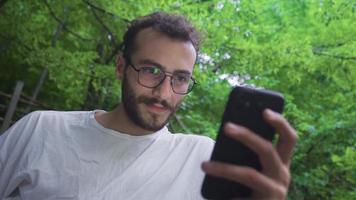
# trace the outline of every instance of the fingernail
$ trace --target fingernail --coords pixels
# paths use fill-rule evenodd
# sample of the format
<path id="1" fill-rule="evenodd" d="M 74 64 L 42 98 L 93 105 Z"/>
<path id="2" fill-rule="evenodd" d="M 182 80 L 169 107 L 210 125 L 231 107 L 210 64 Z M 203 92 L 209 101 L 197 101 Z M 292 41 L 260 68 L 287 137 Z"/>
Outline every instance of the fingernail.
<path id="1" fill-rule="evenodd" d="M 228 129 L 234 128 L 234 124 L 230 122 L 227 122 L 226 124 L 226 128 L 230 128 Z"/>
<path id="2" fill-rule="evenodd" d="M 238 129 L 237 125 L 230 122 L 227 122 L 226 125 L 227 128 L 230 129 L 235 129 L 233 130 Z"/>
<path id="3" fill-rule="evenodd" d="M 264 111 L 267 117 L 272 117 L 274 113 L 272 110 L 267 108 L 268 109 L 264 109 L 266 110 Z"/>
<path id="4" fill-rule="evenodd" d="M 272 110 L 268 108 L 265 109 L 266 114 L 272 114 Z"/>
<path id="5" fill-rule="evenodd" d="M 234 132 L 238 132 L 241 131 L 241 126 L 238 125 L 230 122 L 227 123 L 227 128 L 232 131 Z"/>
<path id="6" fill-rule="evenodd" d="M 240 135 L 243 131 L 242 127 L 236 124 L 231 123 L 227 123 L 225 129 L 225 133 L 226 135 L 235 136 Z"/>
<path id="7" fill-rule="evenodd" d="M 210 166 L 210 165 L 209 161 L 204 161 L 201 166 L 201 167 L 204 171 L 208 169 Z"/>

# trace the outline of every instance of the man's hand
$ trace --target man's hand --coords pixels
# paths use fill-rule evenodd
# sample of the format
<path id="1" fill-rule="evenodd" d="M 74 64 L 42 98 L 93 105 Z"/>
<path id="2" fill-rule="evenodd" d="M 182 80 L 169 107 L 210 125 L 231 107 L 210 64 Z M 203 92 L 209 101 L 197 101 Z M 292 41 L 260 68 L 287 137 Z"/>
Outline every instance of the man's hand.
<path id="1" fill-rule="evenodd" d="M 279 138 L 276 146 L 249 130 L 243 127 L 228 122 L 224 127 L 227 135 L 243 143 L 257 154 L 261 163 L 263 171 L 259 172 L 253 168 L 212 161 L 203 163 L 202 167 L 203 171 L 210 175 L 227 179 L 240 183 L 249 187 L 253 190 L 252 199 L 286 199 L 290 180 L 290 173 L 289 168 L 294 147 L 297 140 L 297 136 L 295 130 L 291 127 L 286 119 L 278 113 L 277 113 L 267 109 L 263 113 L 263 117 L 269 124 L 275 128 L 279 135 Z"/>

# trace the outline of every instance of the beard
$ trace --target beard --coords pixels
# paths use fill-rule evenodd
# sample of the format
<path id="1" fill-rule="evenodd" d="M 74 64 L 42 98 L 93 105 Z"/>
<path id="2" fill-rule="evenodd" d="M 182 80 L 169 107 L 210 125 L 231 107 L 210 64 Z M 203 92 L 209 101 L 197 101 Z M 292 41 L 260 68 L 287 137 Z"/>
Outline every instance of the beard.
<path id="1" fill-rule="evenodd" d="M 123 78 L 122 87 L 122 102 L 125 110 L 129 118 L 133 123 L 142 128 L 146 130 L 155 132 L 163 128 L 168 122 L 174 114 L 179 107 L 181 102 L 177 103 L 177 105 L 173 105 L 169 104 L 166 100 L 160 100 L 156 98 L 150 98 L 143 95 L 137 95 L 134 90 L 130 85 L 127 79 L 126 74 Z M 168 109 L 170 113 L 165 119 L 160 119 L 163 117 L 156 114 L 143 111 L 139 109 L 139 104 L 151 105 L 155 103 L 160 103 L 164 108 Z"/>

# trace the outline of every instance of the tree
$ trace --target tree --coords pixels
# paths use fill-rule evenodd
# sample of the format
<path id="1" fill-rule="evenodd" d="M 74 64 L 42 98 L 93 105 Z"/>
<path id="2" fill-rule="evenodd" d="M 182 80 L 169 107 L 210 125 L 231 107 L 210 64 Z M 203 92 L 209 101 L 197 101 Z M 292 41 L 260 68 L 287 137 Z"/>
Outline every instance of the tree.
<path id="1" fill-rule="evenodd" d="M 44 0 L 35 2 L 15 1 L 0 1 L 0 91 L 11 92 L 16 80 L 25 80 L 25 94 L 30 95 L 42 70 L 48 68 L 49 74 L 38 100 L 55 109 L 65 110 L 102 108 L 108 110 L 120 101 L 120 83 L 115 80 L 114 73 L 115 56 L 120 47 L 125 27 L 133 18 L 158 10 L 185 14 L 205 34 L 205 41 L 194 72 L 198 85 L 183 104 L 181 109 L 170 123 L 170 128 L 176 131 L 201 134 L 214 138 L 216 134 L 227 96 L 232 84 L 248 84 L 275 90 L 282 92 L 286 99 L 285 115 L 297 130 L 300 138 L 296 150 L 292 168 L 293 178 L 289 199 L 356 199 L 355 162 L 356 120 L 356 42 L 354 38 L 356 34 L 355 3 L 350 0 L 331 0 L 315 1 L 299 0 L 285 1 L 263 0 L 258 1 L 248 0 L 243 1 L 235 0 L 216 1 L 212 0 L 120 1 L 99 0 L 97 1 L 81 0 L 67 1 Z"/>

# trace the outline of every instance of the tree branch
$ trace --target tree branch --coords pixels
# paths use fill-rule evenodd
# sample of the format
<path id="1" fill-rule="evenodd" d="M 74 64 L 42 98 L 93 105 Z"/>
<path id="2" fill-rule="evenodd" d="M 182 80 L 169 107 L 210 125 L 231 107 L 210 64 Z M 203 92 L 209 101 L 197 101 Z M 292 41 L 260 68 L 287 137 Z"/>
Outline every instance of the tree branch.
<path id="1" fill-rule="evenodd" d="M 0 0 L 0 9 L 3 7 L 8 0 Z"/>
<path id="2" fill-rule="evenodd" d="M 108 34 L 110 37 L 111 44 L 114 46 L 116 45 L 116 40 L 115 36 L 112 32 L 105 24 L 97 14 L 95 10 L 94 9 L 90 9 L 92 12 L 95 18 L 102 27 Z"/>
<path id="3" fill-rule="evenodd" d="M 314 149 L 314 148 L 318 147 L 315 145 L 311 145 L 305 152 L 304 154 L 306 155 L 310 155 L 311 153 Z M 318 144 L 323 143 L 321 142 L 327 138 L 327 135 L 323 135 L 319 138 L 314 139 L 319 141 L 316 143 L 320 143 Z"/>
<path id="4" fill-rule="evenodd" d="M 175 114 L 174 113 L 174 118 L 185 132 L 187 133 L 191 133 L 190 129 L 184 124 L 180 118 L 180 117 Z"/>
<path id="5" fill-rule="evenodd" d="M 52 38 L 51 42 L 51 46 L 54 47 L 55 47 L 58 39 L 60 35 L 60 34 L 62 31 L 64 27 L 64 23 L 58 23 L 57 29 L 56 30 Z M 67 10 L 68 9 L 65 9 L 65 13 Z"/>
<path id="6" fill-rule="evenodd" d="M 83 0 L 83 2 L 89 6 L 90 6 L 90 8 L 94 9 L 101 12 L 105 14 L 107 14 L 111 16 L 119 19 L 127 23 L 131 22 L 130 21 L 130 20 L 120 17 L 115 14 L 105 10 L 105 9 L 102 8 L 86 0 Z"/>
<path id="7" fill-rule="evenodd" d="M 339 183 L 343 185 L 342 186 L 347 188 L 347 189 L 351 190 L 353 189 L 352 184 L 351 182 L 346 179 L 346 177 L 340 177 L 336 175 L 334 171 L 334 167 L 331 167 L 331 170 L 330 168 L 327 170 L 323 168 L 318 168 L 322 171 L 330 177 L 330 176 Z"/>
<path id="8" fill-rule="evenodd" d="M 0 44 L 0 52 L 5 52 L 9 49 L 10 45 L 10 43 L 3 43 L 5 44 Z"/>
<path id="9" fill-rule="evenodd" d="M 108 13 L 108 12 L 103 9 L 96 6 L 87 1 L 84 0 L 85 3 L 89 6 L 91 11 L 92 11 L 93 15 L 97 21 L 102 27 L 107 34 L 108 34 L 110 38 L 109 39 L 111 42 L 111 47 L 112 45 L 111 51 L 107 58 L 103 61 L 106 64 L 108 64 L 113 58 L 121 47 L 121 45 L 118 45 L 116 41 L 116 37 L 113 33 L 109 28 L 98 15 L 96 11 L 97 10 L 102 11 L 100 12 Z M 110 13 L 112 16 L 113 14 Z"/>
<path id="10" fill-rule="evenodd" d="M 321 45 L 317 46 L 313 46 L 313 48 L 312 52 L 316 55 L 326 56 L 329 57 L 337 59 L 350 60 L 356 60 L 356 58 L 355 56 L 347 57 L 349 56 L 337 55 L 329 54 L 324 52 L 325 49 L 336 48 L 340 47 L 347 44 L 353 41 L 348 41 L 344 42 L 339 42 L 335 44 Z"/>
<path id="11" fill-rule="evenodd" d="M 4 38 L 8 41 L 9 41 L 9 43 L 13 41 L 17 44 L 24 47 L 27 51 L 33 51 L 33 49 L 25 44 L 17 38 L 12 38 L 0 32 L 0 36 Z"/>
<path id="12" fill-rule="evenodd" d="M 334 44 L 327 44 L 329 45 L 324 44 L 317 46 L 313 47 L 313 49 L 318 50 L 326 49 L 329 48 L 333 48 L 340 47 L 348 43 L 349 42 L 351 41 L 346 41 L 348 42 L 341 42 Z"/>
<path id="13" fill-rule="evenodd" d="M 119 50 L 121 49 L 123 44 L 122 43 L 118 44 L 116 41 L 116 38 L 112 31 L 107 27 L 98 15 L 96 11 L 103 12 L 101 13 L 107 14 L 113 17 L 118 18 L 126 23 L 129 23 L 130 21 L 130 20 L 120 17 L 96 5 L 95 5 L 87 0 L 84 0 L 82 1 L 90 7 L 95 18 L 104 29 L 110 36 L 112 38 L 111 43 L 114 48 L 113 48 L 108 56 L 104 61 L 104 64 L 108 64 L 116 55 Z"/>
<path id="14" fill-rule="evenodd" d="M 119 43 L 121 44 L 115 46 L 114 50 L 112 50 L 110 54 L 107 58 L 104 63 L 107 64 L 111 61 L 114 57 L 115 56 L 117 55 L 118 51 L 122 49 L 123 43 Z"/>
<path id="15" fill-rule="evenodd" d="M 67 31 L 67 32 L 80 39 L 86 41 L 91 41 L 91 39 L 85 38 L 69 29 L 66 25 L 65 22 L 55 15 L 55 14 L 51 7 L 46 0 L 43 0 L 44 3 L 48 9 L 51 16 L 62 26 L 63 26 L 63 29 Z"/>
<path id="16" fill-rule="evenodd" d="M 339 55 L 335 55 L 322 52 L 314 51 L 312 52 L 316 55 L 318 55 L 325 56 L 337 59 L 348 60 L 356 60 L 356 57 L 350 57 Z"/>
<path id="17" fill-rule="evenodd" d="M 25 94 L 21 94 L 21 99 L 20 97 L 19 102 L 36 107 L 40 107 L 46 109 L 54 109 L 54 108 L 47 105 L 36 100 L 32 100 L 31 102 L 30 97 L 26 96 Z M 4 92 L 0 91 L 0 96 L 7 97 L 5 98 L 11 99 L 12 95 L 8 94 L 7 94 Z"/>

